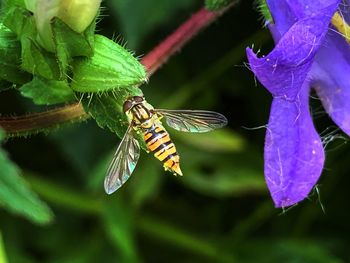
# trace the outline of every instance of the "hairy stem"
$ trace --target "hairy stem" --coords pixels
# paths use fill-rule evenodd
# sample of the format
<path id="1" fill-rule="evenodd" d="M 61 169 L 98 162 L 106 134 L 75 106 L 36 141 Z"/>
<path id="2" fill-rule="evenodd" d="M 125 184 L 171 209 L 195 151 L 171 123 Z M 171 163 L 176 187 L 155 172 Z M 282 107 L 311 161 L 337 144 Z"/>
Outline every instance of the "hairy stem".
<path id="1" fill-rule="evenodd" d="M 145 67 L 149 77 L 155 72 L 173 55 L 178 51 L 191 39 L 200 31 L 204 28 L 211 23 L 228 9 L 228 7 L 216 12 L 208 11 L 207 9 L 203 8 L 196 13 L 189 19 L 180 26 L 170 35 L 162 42 L 156 47 L 152 50 L 143 58 L 141 62 Z"/>
<path id="2" fill-rule="evenodd" d="M 84 110 L 81 104 L 77 103 L 57 108 L 44 112 L 31 114 L 18 116 L 4 117 L 0 118 L 0 127 L 4 129 L 8 136 L 25 135 L 45 131 L 45 128 L 52 127 L 56 125 L 66 123 L 84 120 L 90 117 Z"/>
<path id="3" fill-rule="evenodd" d="M 191 39 L 200 31 L 211 23 L 237 2 L 237 1 L 219 11 L 209 11 L 203 8 L 198 11 L 193 15 L 157 46 L 141 59 L 141 63 L 145 66 L 148 76 L 152 75 L 173 55 L 178 51 Z M 8 136 L 13 136 L 40 132 L 63 123 L 75 122 L 86 119 L 89 117 L 79 102 L 74 104 L 66 105 L 58 108 L 39 113 L 24 115 L 16 117 L 4 117 L 0 118 L 0 127 L 4 129 Z"/>

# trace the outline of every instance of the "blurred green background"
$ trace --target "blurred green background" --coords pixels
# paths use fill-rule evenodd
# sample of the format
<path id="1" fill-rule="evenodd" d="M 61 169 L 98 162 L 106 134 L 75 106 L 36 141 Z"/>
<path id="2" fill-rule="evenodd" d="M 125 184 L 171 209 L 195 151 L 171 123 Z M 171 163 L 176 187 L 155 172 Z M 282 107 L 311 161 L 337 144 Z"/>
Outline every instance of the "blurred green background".
<path id="1" fill-rule="evenodd" d="M 54 221 L 46 226 L 38 225 L 0 209 L 0 229 L 2 236 L 0 247 L 0 262 L 6 262 L 21 263 L 42 262 L 59 263 L 120 262 L 286 262 L 350 262 L 349 246 L 350 222 L 349 204 L 350 196 L 348 189 L 350 182 L 348 166 L 350 151 L 345 139 L 337 139 L 341 133 L 334 129 L 316 98 L 312 99 L 314 118 L 317 126 L 325 141 L 331 141 L 327 146 L 327 163 L 317 189 L 308 200 L 286 211 L 275 209 L 266 188 L 263 175 L 263 160 L 264 128 L 259 128 L 267 123 L 271 98 L 268 92 L 256 82 L 246 65 L 245 48 L 254 44 L 255 50 L 261 49 L 261 54 L 266 54 L 273 46 L 269 32 L 262 28 L 262 22 L 252 0 L 240 3 L 202 32 L 157 72 L 142 88 L 146 98 L 155 108 L 216 110 L 226 115 L 230 123 L 227 128 L 206 134 L 185 134 L 168 129 L 181 155 L 183 178 L 164 172 L 161 164 L 151 155 L 143 152 L 133 176 L 117 193 L 107 197 L 102 187 L 106 169 L 119 140 L 114 134 L 99 128 L 93 120 L 65 127 L 46 135 L 41 134 L 27 138 L 10 139 L 4 145 L 11 159 L 21 167 L 23 176 L 54 212 Z M 203 5 L 203 1 L 185 0 L 133 0 L 129 1 L 105 0 L 97 32 L 117 39 L 139 55 L 145 54 Z M 0 95 L 0 112 L 5 115 L 20 114 L 42 110 L 10 89 Z"/>

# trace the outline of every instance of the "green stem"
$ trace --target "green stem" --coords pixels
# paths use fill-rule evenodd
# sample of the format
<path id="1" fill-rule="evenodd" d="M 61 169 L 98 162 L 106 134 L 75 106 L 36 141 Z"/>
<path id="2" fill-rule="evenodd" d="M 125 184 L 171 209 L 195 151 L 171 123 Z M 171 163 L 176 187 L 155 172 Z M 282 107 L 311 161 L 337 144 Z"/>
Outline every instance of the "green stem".
<path id="1" fill-rule="evenodd" d="M 155 72 L 172 56 L 181 49 L 184 45 L 204 28 L 210 24 L 232 6 L 239 2 L 237 1 L 228 6 L 217 11 L 210 11 L 205 8 L 201 9 L 185 22 L 162 42 L 142 59 L 142 63 L 145 67 L 149 77 Z"/>
<path id="2" fill-rule="evenodd" d="M 78 104 L 73 104 L 39 113 L 10 117 L 4 117 L 0 118 L 0 127 L 4 129 L 8 136 L 10 137 L 33 134 L 45 131 L 56 127 L 60 124 L 69 123 L 85 120 L 90 117 L 84 110 L 80 103 L 76 103 Z"/>
<path id="3" fill-rule="evenodd" d="M 177 228 L 162 220 L 153 216 L 145 215 L 141 215 L 136 222 L 136 226 L 138 230 L 161 241 L 167 242 L 177 247 L 201 256 L 213 259 L 213 262 L 228 262 L 232 263 L 236 262 L 231 255 L 226 254 L 215 244 L 209 241 L 199 237 L 182 229 Z M 41 196 L 49 202 L 58 206 L 85 214 L 97 216 L 103 216 L 103 212 L 106 204 L 103 200 L 90 197 L 75 190 L 67 190 L 67 188 L 59 185 L 37 176 L 33 176 L 31 172 L 26 172 L 25 177 L 35 191 Z"/>
<path id="4" fill-rule="evenodd" d="M 0 235 L 0 263 L 6 263 L 8 262 L 5 250 L 3 239 L 1 232 Z"/>
<path id="5" fill-rule="evenodd" d="M 74 190 L 67 190 L 67 187 L 60 186 L 56 183 L 51 182 L 29 172 L 24 172 L 27 181 L 31 184 L 32 188 L 40 195 L 53 204 L 62 207 L 70 209 L 79 213 L 94 215 L 99 215 L 103 210 L 103 205 L 102 200 L 90 197 L 90 196 L 80 193 Z"/>
<path id="6" fill-rule="evenodd" d="M 237 2 L 238 1 L 218 11 L 209 11 L 205 9 L 201 9 L 186 21 L 176 30 L 171 34 L 162 42 L 152 50 L 140 61 L 145 67 L 149 77 L 154 73 L 171 57 L 199 32 L 210 24 Z M 62 123 L 82 121 L 88 117 L 80 103 L 76 103 L 37 114 L 30 114 L 18 117 L 0 118 L 0 126 L 4 129 L 8 136 L 27 135 L 47 130 L 48 128 L 57 126 Z"/>
<path id="7" fill-rule="evenodd" d="M 141 216 L 137 223 L 137 228 L 146 234 L 150 235 L 159 240 L 165 242 L 172 244 L 180 248 L 211 259 L 215 262 L 228 262 L 233 263 L 237 261 L 232 256 L 225 253 L 216 245 L 212 242 L 205 240 L 183 230 L 170 225 L 161 219 L 153 217 L 147 216 Z"/>
<path id="8" fill-rule="evenodd" d="M 252 233 L 262 225 L 276 213 L 274 208 L 271 204 L 271 200 L 269 200 L 262 203 L 255 209 L 253 213 L 246 218 L 240 222 L 238 222 L 232 230 L 231 233 L 234 238 L 234 242 L 241 243 L 243 239 L 245 239 L 251 233 Z"/>

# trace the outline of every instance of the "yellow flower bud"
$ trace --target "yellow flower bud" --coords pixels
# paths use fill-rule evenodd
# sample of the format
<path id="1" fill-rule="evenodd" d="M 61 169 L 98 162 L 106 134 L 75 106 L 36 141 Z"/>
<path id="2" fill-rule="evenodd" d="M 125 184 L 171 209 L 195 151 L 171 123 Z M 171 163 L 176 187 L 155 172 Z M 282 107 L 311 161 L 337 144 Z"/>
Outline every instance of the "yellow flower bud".
<path id="1" fill-rule="evenodd" d="M 83 32 L 91 23 L 97 14 L 101 1 L 102 0 L 25 0 L 26 8 L 34 13 L 38 35 L 37 41 L 46 49 L 53 52 L 55 50 L 52 36 L 51 21 L 54 17 L 57 17 L 67 24 L 71 29 L 79 33 Z"/>
<path id="2" fill-rule="evenodd" d="M 34 12 L 35 8 L 35 6 L 36 0 L 24 0 L 25 4 L 26 7 L 29 11 Z"/>
<path id="3" fill-rule="evenodd" d="M 84 31 L 91 23 L 95 17 L 100 6 L 101 0 L 61 0 L 59 12 L 58 17 L 61 19 L 67 24 L 75 31 L 80 33 Z"/>

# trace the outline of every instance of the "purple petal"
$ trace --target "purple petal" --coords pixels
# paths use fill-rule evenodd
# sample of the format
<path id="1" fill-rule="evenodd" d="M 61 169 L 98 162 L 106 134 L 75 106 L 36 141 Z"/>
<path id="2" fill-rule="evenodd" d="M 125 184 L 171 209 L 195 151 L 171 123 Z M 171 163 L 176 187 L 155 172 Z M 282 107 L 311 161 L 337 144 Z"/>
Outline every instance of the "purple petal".
<path id="1" fill-rule="evenodd" d="M 350 136 L 350 53 L 350 47 L 343 37 L 334 32 L 329 32 L 324 45 L 319 50 L 314 63 L 311 73 L 313 79 L 312 86 L 314 86 L 317 93 L 322 102 L 323 105 L 327 112 L 336 124 L 346 133 Z"/>
<path id="2" fill-rule="evenodd" d="M 290 27 L 298 20 L 305 18 L 311 17 L 318 13 L 327 13 L 328 10 L 330 10 L 334 13 L 338 6 L 340 2 L 340 0 L 282 0 L 267 0 L 268 7 L 273 17 L 274 23 L 271 27 L 273 27 L 274 34 L 277 38 L 277 31 L 281 37 Z M 276 43 L 279 41 L 275 38 Z"/>
<path id="3" fill-rule="evenodd" d="M 334 13 L 338 6 L 341 1 L 342 0 L 290 0 L 286 0 L 292 11 L 297 18 L 300 19 L 312 16 L 317 13 L 321 13 L 328 12 L 325 10 L 333 10 L 333 14 Z"/>
<path id="4" fill-rule="evenodd" d="M 283 97 L 293 101 L 298 94 L 310 70 L 315 54 L 323 40 L 324 36 L 327 31 L 331 13 L 314 16 L 314 17 L 299 21 L 294 24 L 277 44 L 273 51 L 269 53 L 267 57 L 258 58 L 251 49 L 247 48 L 247 54 L 251 69 L 255 74 L 261 83 L 272 93 L 274 97 Z"/>
<path id="5" fill-rule="evenodd" d="M 267 0 L 267 5 L 268 3 L 269 10 L 273 18 L 274 23 L 269 25 L 271 31 L 272 27 L 273 29 L 273 34 L 275 41 L 276 44 L 281 36 L 287 32 L 292 25 L 297 21 L 297 19 L 295 15 L 286 0 Z"/>
<path id="6" fill-rule="evenodd" d="M 313 125 L 308 107 L 308 88 L 301 97 L 297 97 L 295 101 L 288 101 L 282 98 L 275 98 L 273 101 L 265 141 L 265 178 L 272 197 L 276 207 L 285 207 L 290 206 L 306 198 L 316 183 L 322 171 L 324 160 L 324 153 L 322 144 L 320 138 Z"/>
<path id="7" fill-rule="evenodd" d="M 339 4 L 339 12 L 340 12 L 342 16 L 349 25 L 350 21 L 350 0 L 342 0 L 344 1 Z"/>

